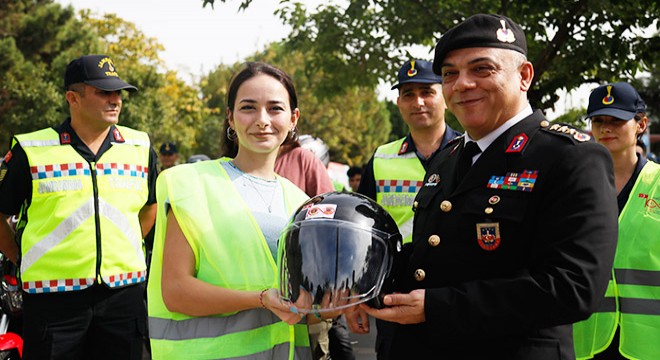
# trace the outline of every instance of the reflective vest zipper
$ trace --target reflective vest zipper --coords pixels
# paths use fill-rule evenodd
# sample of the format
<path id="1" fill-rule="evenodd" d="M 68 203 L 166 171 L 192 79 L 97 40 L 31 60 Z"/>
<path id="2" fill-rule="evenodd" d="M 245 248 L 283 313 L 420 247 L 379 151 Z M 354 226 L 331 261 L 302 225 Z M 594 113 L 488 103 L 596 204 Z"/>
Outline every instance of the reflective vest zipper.
<path id="1" fill-rule="evenodd" d="M 101 284 L 102 282 L 101 274 L 100 274 L 102 250 L 101 245 L 101 237 L 100 220 L 99 201 L 97 179 L 96 162 L 90 162 L 90 171 L 92 182 L 94 198 L 94 214 L 95 222 L 97 255 L 96 262 L 96 272 L 95 276 L 98 283 Z"/>

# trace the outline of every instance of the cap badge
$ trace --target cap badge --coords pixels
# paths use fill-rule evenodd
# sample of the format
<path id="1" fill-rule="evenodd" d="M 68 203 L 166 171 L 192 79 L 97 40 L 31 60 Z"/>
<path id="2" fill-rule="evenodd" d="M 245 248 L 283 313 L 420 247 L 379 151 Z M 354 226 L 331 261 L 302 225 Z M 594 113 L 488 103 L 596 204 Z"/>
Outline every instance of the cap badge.
<path id="1" fill-rule="evenodd" d="M 500 238 L 499 223 L 476 223 L 477 231 L 478 243 L 480 247 L 484 250 L 488 251 L 492 251 L 498 248 L 500 244 L 501 240 Z"/>
<path id="2" fill-rule="evenodd" d="M 411 69 L 408 70 L 407 74 L 409 77 L 413 77 L 413 76 L 417 75 L 418 72 L 416 68 L 415 70 L 415 62 L 414 60 L 410 62 L 411 66 Z"/>
<path id="3" fill-rule="evenodd" d="M 609 85 L 607 87 L 607 95 L 602 99 L 602 103 L 605 105 L 609 105 L 613 103 L 614 103 L 614 99 L 612 95 L 611 94 L 612 87 L 613 86 Z"/>
<path id="4" fill-rule="evenodd" d="M 105 75 L 108 76 L 119 77 L 114 66 L 113 62 L 110 58 L 106 57 L 104 58 L 98 63 L 98 67 L 102 69 L 103 67 L 104 69 L 105 64 L 108 64 L 108 71 L 105 72 Z"/>
<path id="5" fill-rule="evenodd" d="M 500 22 L 502 26 L 502 28 L 498 29 L 497 32 L 497 39 L 502 42 L 512 43 L 516 40 L 513 32 L 506 28 L 506 24 L 505 20 L 501 19 Z"/>

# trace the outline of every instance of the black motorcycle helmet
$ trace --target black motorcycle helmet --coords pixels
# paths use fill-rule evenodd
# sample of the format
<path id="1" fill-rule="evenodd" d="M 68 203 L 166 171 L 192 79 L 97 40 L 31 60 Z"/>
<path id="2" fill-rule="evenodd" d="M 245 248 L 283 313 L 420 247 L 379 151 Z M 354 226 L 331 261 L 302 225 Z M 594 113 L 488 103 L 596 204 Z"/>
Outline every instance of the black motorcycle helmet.
<path id="1" fill-rule="evenodd" d="M 312 198 L 303 204 L 294 214 L 289 224 L 282 233 L 279 240 L 278 259 L 280 278 L 280 291 L 284 300 L 289 301 L 301 313 L 334 311 L 365 302 L 372 307 L 381 308 L 384 295 L 392 291 L 393 276 L 398 256 L 402 247 L 402 237 L 394 220 L 381 206 L 369 198 L 360 194 L 347 192 L 329 192 Z"/>

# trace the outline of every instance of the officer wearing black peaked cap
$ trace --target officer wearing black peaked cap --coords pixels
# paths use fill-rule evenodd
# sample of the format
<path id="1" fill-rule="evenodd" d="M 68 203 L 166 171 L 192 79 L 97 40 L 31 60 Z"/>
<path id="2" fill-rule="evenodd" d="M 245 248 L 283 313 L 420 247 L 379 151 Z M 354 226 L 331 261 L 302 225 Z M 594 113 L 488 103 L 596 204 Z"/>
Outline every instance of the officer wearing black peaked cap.
<path id="1" fill-rule="evenodd" d="M 526 97 L 534 76 L 533 65 L 526 59 L 527 47 L 524 32 L 520 26 L 506 16 L 477 14 L 456 25 L 441 37 L 436 47 L 433 70 L 443 77 L 442 91 L 448 107 L 467 132 L 433 158 L 413 206 L 415 212 L 412 244 L 406 246 L 407 262 L 397 280 L 395 293 L 384 297 L 388 308 L 377 310 L 364 306 L 349 315 L 351 328 L 360 333 L 368 330 L 365 312 L 377 318 L 398 323 L 392 345 L 392 359 L 442 358 L 447 359 L 575 359 L 570 324 L 588 317 L 596 308 L 608 283 L 617 237 L 617 213 L 612 161 L 603 147 L 591 141 L 588 135 L 567 126 L 551 125 L 540 111 L 533 111 Z"/>

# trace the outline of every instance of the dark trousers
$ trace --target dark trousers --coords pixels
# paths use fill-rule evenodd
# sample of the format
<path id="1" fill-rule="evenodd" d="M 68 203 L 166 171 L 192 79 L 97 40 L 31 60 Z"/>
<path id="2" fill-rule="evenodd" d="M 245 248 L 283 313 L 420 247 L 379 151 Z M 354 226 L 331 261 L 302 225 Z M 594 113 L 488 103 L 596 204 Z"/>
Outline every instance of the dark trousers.
<path id="1" fill-rule="evenodd" d="M 341 316 L 334 319 L 332 326 L 329 331 L 329 343 L 330 355 L 332 360 L 355 360 L 355 358 L 349 336 L 349 331 L 343 316 Z"/>
<path id="2" fill-rule="evenodd" d="M 96 284 L 88 289 L 77 291 L 43 294 L 23 294 L 24 308 L 24 323 L 23 330 L 24 346 L 23 359 L 115 359 L 140 360 L 142 355 L 143 339 L 146 328 L 146 310 L 143 297 L 145 289 L 143 284 L 133 285 L 117 289 L 109 289 L 104 285 Z"/>
<path id="3" fill-rule="evenodd" d="M 391 345 L 393 341 L 396 323 L 388 322 L 380 319 L 376 319 L 376 327 L 377 331 L 375 348 L 377 355 L 377 360 L 390 360 Z"/>

